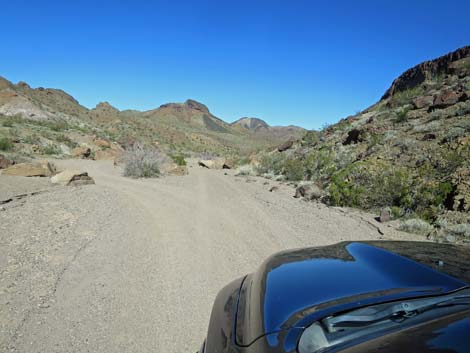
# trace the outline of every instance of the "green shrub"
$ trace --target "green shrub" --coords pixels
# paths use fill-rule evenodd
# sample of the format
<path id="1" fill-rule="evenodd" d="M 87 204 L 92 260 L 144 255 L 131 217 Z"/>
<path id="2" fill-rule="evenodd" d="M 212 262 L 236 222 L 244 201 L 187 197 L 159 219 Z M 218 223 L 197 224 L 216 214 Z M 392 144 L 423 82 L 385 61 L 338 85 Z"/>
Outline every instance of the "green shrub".
<path id="1" fill-rule="evenodd" d="M 176 155 L 171 155 L 172 160 L 179 166 L 186 166 L 187 163 L 186 162 L 184 155 L 178 154 Z"/>
<path id="2" fill-rule="evenodd" d="M 36 134 L 32 134 L 34 135 L 29 135 L 21 139 L 21 142 L 27 144 L 36 144 L 40 143 L 40 137 Z"/>
<path id="3" fill-rule="evenodd" d="M 414 98 L 423 94 L 424 93 L 424 89 L 421 85 L 416 87 L 412 88 L 399 92 L 395 93 L 392 97 L 392 101 L 394 102 L 396 106 L 402 106 L 408 104 L 410 104 Z"/>
<path id="4" fill-rule="evenodd" d="M 410 109 L 408 108 L 407 108 L 399 110 L 396 114 L 396 118 L 395 116 L 394 122 L 398 124 L 401 123 L 407 122 L 408 120 L 408 119 L 407 115 Z"/>
<path id="5" fill-rule="evenodd" d="M 284 174 L 287 180 L 292 181 L 299 181 L 303 179 L 304 177 L 304 172 L 305 172 L 303 163 L 300 159 L 296 158 L 290 158 L 285 161 L 283 174 Z"/>
<path id="6" fill-rule="evenodd" d="M 67 136 L 63 134 L 59 134 L 55 136 L 55 140 L 60 143 L 62 143 L 66 145 L 71 148 L 75 148 L 77 145 L 77 143 L 73 141 Z"/>
<path id="7" fill-rule="evenodd" d="M 367 209 L 396 206 L 405 209 L 410 209 L 412 202 L 411 196 L 412 182 L 412 178 L 405 168 L 393 168 L 387 165 L 383 165 L 373 166 L 368 163 L 363 162 L 353 164 L 343 169 L 334 175 L 328 188 L 330 203 L 336 206 L 342 206 L 357 207 Z"/>
<path id="8" fill-rule="evenodd" d="M 43 153 L 47 155 L 56 155 L 61 154 L 61 149 L 57 146 L 53 144 L 48 144 L 48 145 L 43 147 L 42 150 Z"/>
<path id="9" fill-rule="evenodd" d="M 285 162 L 287 158 L 285 154 L 276 152 L 271 154 L 265 154 L 261 156 L 260 161 L 256 169 L 257 174 L 261 175 L 271 173 L 277 175 L 283 174 Z"/>
<path id="10" fill-rule="evenodd" d="M 0 138 L 0 150 L 7 151 L 11 150 L 13 148 L 13 144 L 11 140 L 7 138 L 3 137 L 4 138 Z"/>

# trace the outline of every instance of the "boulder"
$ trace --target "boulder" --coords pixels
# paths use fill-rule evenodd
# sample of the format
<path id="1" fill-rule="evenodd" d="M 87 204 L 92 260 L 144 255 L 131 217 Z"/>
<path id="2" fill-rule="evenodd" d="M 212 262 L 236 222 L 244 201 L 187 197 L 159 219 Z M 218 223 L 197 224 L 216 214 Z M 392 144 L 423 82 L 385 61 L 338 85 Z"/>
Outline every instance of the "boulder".
<path id="1" fill-rule="evenodd" d="M 302 197 L 308 200 L 316 200 L 322 198 L 324 195 L 323 191 L 316 185 L 314 184 L 304 184 L 297 187 L 296 190 L 294 197 L 298 198 Z"/>
<path id="2" fill-rule="evenodd" d="M 433 103 L 432 108 L 443 108 L 456 104 L 459 100 L 461 96 L 461 94 L 455 92 L 450 90 L 445 90 L 436 96 Z"/>
<path id="3" fill-rule="evenodd" d="M 2 173 L 4 175 L 16 176 L 33 177 L 37 176 L 38 177 L 49 177 L 55 174 L 56 170 L 53 164 L 46 161 L 39 161 L 41 162 L 22 163 L 16 164 L 9 167 L 3 170 Z"/>
<path id="4" fill-rule="evenodd" d="M 56 184 L 72 186 L 94 184 L 94 180 L 89 176 L 87 172 L 76 170 L 65 170 L 50 178 L 51 183 Z"/>
<path id="5" fill-rule="evenodd" d="M 216 159 L 204 160 L 200 160 L 197 164 L 201 166 L 210 169 L 224 169 L 222 168 L 230 169 L 225 163 L 225 159 L 223 158 L 214 158 Z"/>
<path id="6" fill-rule="evenodd" d="M 427 108 L 428 107 L 432 105 L 434 101 L 434 97 L 429 95 L 427 96 L 423 96 L 416 98 L 413 102 L 414 107 L 417 109 Z"/>
<path id="7" fill-rule="evenodd" d="M 4 169 L 10 167 L 13 163 L 3 155 L 0 154 L 0 169 Z"/>
<path id="8" fill-rule="evenodd" d="M 380 211 L 379 221 L 382 223 L 387 222 L 391 220 L 391 209 L 388 207 L 384 207 L 386 208 L 382 208 Z"/>
<path id="9" fill-rule="evenodd" d="M 290 141 L 287 141 L 278 146 L 277 149 L 278 152 L 282 152 L 287 150 L 293 147 L 294 141 L 292 140 L 288 140 Z"/>
<path id="10" fill-rule="evenodd" d="M 272 186 L 269 190 L 269 192 L 274 192 L 279 190 L 279 187 L 277 186 Z"/>
<path id="11" fill-rule="evenodd" d="M 80 146 L 82 147 L 77 147 L 72 150 L 72 155 L 77 158 L 85 159 L 90 157 L 91 153 L 91 149 L 90 148 L 85 146 Z"/>

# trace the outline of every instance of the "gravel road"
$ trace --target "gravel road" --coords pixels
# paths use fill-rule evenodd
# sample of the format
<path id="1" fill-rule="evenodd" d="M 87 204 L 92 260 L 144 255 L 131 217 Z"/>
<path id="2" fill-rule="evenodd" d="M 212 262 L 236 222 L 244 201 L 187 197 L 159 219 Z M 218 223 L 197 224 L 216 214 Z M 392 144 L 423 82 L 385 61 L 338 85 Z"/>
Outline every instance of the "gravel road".
<path id="1" fill-rule="evenodd" d="M 0 202 L 20 193 L 26 195 L 1 206 L 0 217 L 0 352 L 152 352 L 173 353 L 197 351 L 205 335 L 212 303 L 219 289 L 231 280 L 253 271 L 268 255 L 289 248 L 324 245 L 344 240 L 381 239 L 371 217 L 294 199 L 291 187 L 280 185 L 276 192 L 267 191 L 276 183 L 257 178 L 235 177 L 232 172 L 208 170 L 192 165 L 188 176 L 180 177 L 166 177 L 154 180 L 135 180 L 122 177 L 119 169 L 106 162 L 73 160 L 56 162 L 59 168 L 76 167 L 88 171 L 95 179 L 96 185 L 80 187 L 51 187 L 44 179 L 10 178 L 0 175 Z M 385 230 L 385 237 L 411 239 L 409 235 L 397 233 L 390 228 Z"/>

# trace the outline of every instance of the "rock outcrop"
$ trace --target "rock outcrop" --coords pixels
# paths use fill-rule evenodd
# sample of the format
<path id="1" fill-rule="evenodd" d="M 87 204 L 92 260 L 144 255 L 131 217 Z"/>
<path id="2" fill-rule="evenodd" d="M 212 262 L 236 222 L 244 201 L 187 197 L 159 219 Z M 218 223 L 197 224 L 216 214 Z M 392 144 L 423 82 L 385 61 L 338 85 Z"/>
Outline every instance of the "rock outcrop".
<path id="1" fill-rule="evenodd" d="M 4 175 L 14 176 L 33 177 L 49 177 L 55 174 L 56 170 L 54 165 L 46 161 L 38 161 L 40 162 L 25 163 L 21 163 L 13 165 L 3 170 L 2 173 Z"/>
<path id="2" fill-rule="evenodd" d="M 450 73 L 454 70 L 451 65 L 454 62 L 464 58 L 470 57 L 470 46 L 465 46 L 436 59 L 424 62 L 406 71 L 395 80 L 393 82 L 390 88 L 385 93 L 382 98 L 383 100 L 399 92 L 416 87 L 428 79 L 430 79 L 438 74 L 445 74 Z"/>

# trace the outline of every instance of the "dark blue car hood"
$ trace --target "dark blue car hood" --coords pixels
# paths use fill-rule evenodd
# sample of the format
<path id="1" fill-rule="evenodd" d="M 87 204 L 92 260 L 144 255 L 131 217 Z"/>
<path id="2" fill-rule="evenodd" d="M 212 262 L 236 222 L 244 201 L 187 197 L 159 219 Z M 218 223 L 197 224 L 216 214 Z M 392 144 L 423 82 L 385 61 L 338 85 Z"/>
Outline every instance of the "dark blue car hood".
<path id="1" fill-rule="evenodd" d="M 402 242 L 352 243 L 348 242 L 325 247 L 303 249 L 279 253 L 267 259 L 256 273 L 250 275 L 245 279 L 240 292 L 237 311 L 236 338 L 238 344 L 244 346 L 249 345 L 261 336 L 295 327 L 301 328 L 318 319 L 338 312 L 376 303 L 400 299 L 452 292 L 467 286 L 468 266 L 470 255 L 468 249 L 429 243 Z"/>

